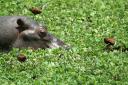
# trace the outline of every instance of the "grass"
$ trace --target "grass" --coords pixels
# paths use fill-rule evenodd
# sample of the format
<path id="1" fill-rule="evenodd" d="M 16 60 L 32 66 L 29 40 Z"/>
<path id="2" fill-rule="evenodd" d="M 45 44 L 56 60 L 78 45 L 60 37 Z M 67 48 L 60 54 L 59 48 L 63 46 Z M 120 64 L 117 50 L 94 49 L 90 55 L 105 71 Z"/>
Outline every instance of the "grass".
<path id="1" fill-rule="evenodd" d="M 21 15 L 33 17 L 36 20 L 41 23 L 44 23 L 48 28 L 49 32 L 53 34 L 59 38 L 65 41 L 65 43 L 70 44 L 72 48 L 68 50 L 61 49 L 51 49 L 43 50 L 41 49 L 33 51 L 33 50 L 24 49 L 19 51 L 18 49 L 14 49 L 8 53 L 0 53 L 0 84 L 7 85 L 36 85 L 94 85 L 128 85 L 128 54 L 127 52 L 115 51 L 107 52 L 102 49 L 106 46 L 103 41 L 104 38 L 114 36 L 118 44 L 119 43 L 124 43 L 128 48 L 128 0 L 51 0 L 20 0 L 16 1 L 8 0 L 0 0 L 0 10 L 1 8 L 0 16 L 9 15 Z M 46 7 L 42 10 L 42 14 L 34 16 L 31 12 L 27 9 L 34 6 L 43 6 L 46 5 Z M 24 53 L 27 57 L 27 61 L 22 63 L 17 60 L 17 53 Z"/>

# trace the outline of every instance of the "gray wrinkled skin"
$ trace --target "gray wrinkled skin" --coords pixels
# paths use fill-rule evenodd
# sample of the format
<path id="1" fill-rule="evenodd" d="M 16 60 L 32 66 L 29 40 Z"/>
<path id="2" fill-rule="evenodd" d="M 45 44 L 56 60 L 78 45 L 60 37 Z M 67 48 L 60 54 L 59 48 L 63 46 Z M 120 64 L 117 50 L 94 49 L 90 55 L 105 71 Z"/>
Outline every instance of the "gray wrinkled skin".
<path id="1" fill-rule="evenodd" d="M 20 31 L 22 31 L 26 29 L 35 29 L 39 27 L 39 24 L 33 20 L 27 17 L 23 16 L 0 16 L 0 48 L 2 49 L 6 49 L 10 48 L 13 43 L 14 43 L 17 38 Z M 19 23 L 18 21 L 19 19 Z M 23 21 L 20 21 L 21 20 Z M 21 23 L 22 22 L 24 23 Z M 18 25 L 19 24 L 21 25 Z"/>
<path id="2" fill-rule="evenodd" d="M 49 48 L 53 48 L 64 47 L 66 46 L 63 41 L 60 40 L 55 37 L 49 33 L 47 31 L 45 27 L 46 26 L 42 26 L 37 23 L 37 22 L 32 19 L 28 17 L 22 16 L 1 16 L 0 19 L 0 49 L 8 49 L 13 47 L 18 48 L 26 48 L 30 47 L 35 49 L 42 48 L 44 49 Z"/>

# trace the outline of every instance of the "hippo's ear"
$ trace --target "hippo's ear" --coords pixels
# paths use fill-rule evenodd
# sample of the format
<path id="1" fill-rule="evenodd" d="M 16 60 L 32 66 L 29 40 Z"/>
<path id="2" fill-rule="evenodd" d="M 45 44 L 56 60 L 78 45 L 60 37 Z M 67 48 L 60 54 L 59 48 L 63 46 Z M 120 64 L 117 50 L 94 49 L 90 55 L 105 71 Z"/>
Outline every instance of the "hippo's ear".
<path id="1" fill-rule="evenodd" d="M 17 22 L 16 22 L 18 26 L 18 27 L 15 28 L 20 32 L 18 33 L 20 33 L 25 30 L 29 28 L 28 27 L 23 20 L 19 18 L 18 20 L 17 18 Z"/>
<path id="2" fill-rule="evenodd" d="M 17 24 L 20 26 L 24 26 L 25 24 L 23 20 L 19 18 L 18 20 L 17 18 Z"/>

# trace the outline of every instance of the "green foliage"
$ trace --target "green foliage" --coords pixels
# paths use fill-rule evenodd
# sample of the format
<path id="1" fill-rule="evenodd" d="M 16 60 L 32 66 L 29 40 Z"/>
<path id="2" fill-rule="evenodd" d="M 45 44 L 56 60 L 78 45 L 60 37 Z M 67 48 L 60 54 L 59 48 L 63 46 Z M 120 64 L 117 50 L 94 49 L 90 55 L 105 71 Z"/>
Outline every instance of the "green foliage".
<path id="1" fill-rule="evenodd" d="M 0 14 L 1 16 L 8 15 L 21 15 L 30 16 L 37 20 L 41 23 L 44 23 L 48 28 L 49 32 L 50 32 L 59 38 L 65 41 L 65 43 L 70 44 L 72 48 L 68 50 L 61 49 L 50 49 L 42 50 L 40 49 L 35 51 L 26 49 L 21 50 L 15 49 L 8 53 L 0 53 L 0 84 L 7 85 L 41 85 L 98 85 L 127 85 L 128 83 L 127 78 L 128 80 L 128 53 L 126 52 L 115 51 L 111 52 L 106 52 L 103 50 L 104 46 L 103 38 L 108 37 L 114 36 L 118 42 L 123 42 L 128 48 L 128 0 L 0 0 L 0 7 L 1 11 Z M 42 14 L 38 15 L 33 15 L 28 9 L 32 7 L 42 7 Z M 26 55 L 27 59 L 26 61 L 22 63 L 17 60 L 17 56 L 20 52 Z"/>

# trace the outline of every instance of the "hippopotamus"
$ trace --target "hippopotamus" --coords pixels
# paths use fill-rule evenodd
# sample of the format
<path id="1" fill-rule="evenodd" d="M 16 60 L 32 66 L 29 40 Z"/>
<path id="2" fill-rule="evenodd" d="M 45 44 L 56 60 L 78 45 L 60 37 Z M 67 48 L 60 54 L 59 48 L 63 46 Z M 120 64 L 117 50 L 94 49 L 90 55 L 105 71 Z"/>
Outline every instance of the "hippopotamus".
<path id="1" fill-rule="evenodd" d="M 28 48 L 28 47 L 36 49 L 40 48 L 44 49 L 49 48 L 51 48 L 66 47 L 66 44 L 61 40 L 57 38 L 51 34 L 47 31 L 46 26 L 42 25 L 33 19 L 29 17 L 25 16 L 0 16 L 0 49 L 4 49 L 17 48 Z"/>

